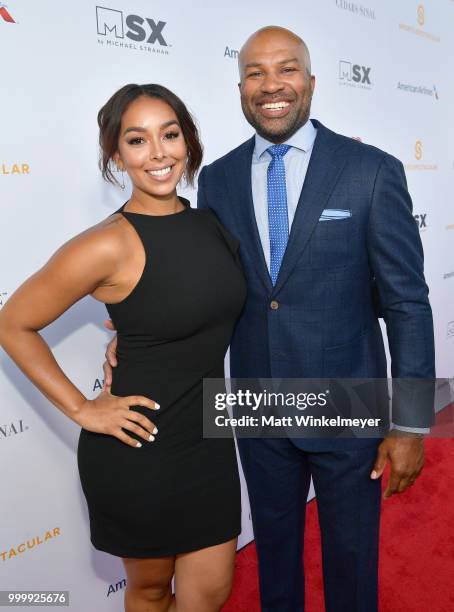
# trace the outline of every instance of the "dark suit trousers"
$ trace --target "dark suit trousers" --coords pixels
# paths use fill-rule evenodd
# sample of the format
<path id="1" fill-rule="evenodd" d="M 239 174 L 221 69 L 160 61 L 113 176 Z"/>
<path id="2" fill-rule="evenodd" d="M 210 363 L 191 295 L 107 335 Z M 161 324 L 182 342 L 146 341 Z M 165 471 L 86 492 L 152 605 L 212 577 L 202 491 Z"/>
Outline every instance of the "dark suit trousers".
<path id="1" fill-rule="evenodd" d="M 381 489 L 380 480 L 374 482 L 369 476 L 374 464 L 378 442 L 371 440 L 371 447 L 350 451 L 309 452 L 299 449 L 289 439 L 239 439 L 239 449 L 250 498 L 253 525 L 259 562 L 259 575 L 262 612 L 304 612 L 304 582 L 303 549 L 306 500 L 312 475 L 317 498 L 322 544 L 323 570 L 326 612 L 376 612 L 378 608 L 378 547 Z"/>

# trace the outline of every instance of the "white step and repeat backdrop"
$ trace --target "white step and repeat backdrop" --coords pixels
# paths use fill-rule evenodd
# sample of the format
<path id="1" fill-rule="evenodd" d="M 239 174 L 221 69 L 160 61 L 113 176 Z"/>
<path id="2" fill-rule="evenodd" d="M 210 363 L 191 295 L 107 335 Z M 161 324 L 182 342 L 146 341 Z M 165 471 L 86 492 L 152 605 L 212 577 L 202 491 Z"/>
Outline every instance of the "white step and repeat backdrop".
<path id="1" fill-rule="evenodd" d="M 36 271 L 65 240 L 109 215 L 126 199 L 125 192 L 103 183 L 97 168 L 97 111 L 113 92 L 126 83 L 158 82 L 172 89 L 186 102 L 200 123 L 207 163 L 249 138 L 252 131 L 242 116 L 237 88 L 237 53 L 243 42 L 252 31 L 270 23 L 285 26 L 300 34 L 308 42 L 317 83 L 312 115 L 334 130 L 384 149 L 403 160 L 426 255 L 426 271 L 435 318 L 438 377 L 454 375 L 454 137 L 453 122 L 454 0 L 426 0 L 422 5 L 413 0 L 365 0 L 364 4 L 339 0 L 291 0 L 284 5 L 274 0 L 187 1 L 107 0 L 99 7 L 94 0 L 74 2 L 14 0 L 0 4 L 1 109 L 0 190 L 1 198 L 0 307 L 27 276 Z M 43 398 L 2 352 L 0 422 L 0 589 L 70 589 L 72 610 L 121 611 L 125 582 L 121 561 L 90 547 L 86 505 L 79 485 L 75 452 L 79 429 Z M 89 398 L 101 390 L 104 349 L 110 335 L 103 328 L 104 306 L 87 297 L 43 332 L 64 370 Z M 252 538 L 246 496 L 241 546 Z M 183 192 L 195 206 L 196 192 Z"/>

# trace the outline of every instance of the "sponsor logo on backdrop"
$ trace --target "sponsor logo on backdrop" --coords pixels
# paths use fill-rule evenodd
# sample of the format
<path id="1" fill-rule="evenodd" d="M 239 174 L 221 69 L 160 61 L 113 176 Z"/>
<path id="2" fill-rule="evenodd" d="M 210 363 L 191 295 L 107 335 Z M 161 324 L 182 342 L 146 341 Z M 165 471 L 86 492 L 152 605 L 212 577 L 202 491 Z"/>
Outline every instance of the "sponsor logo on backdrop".
<path id="1" fill-rule="evenodd" d="M 8 296 L 8 292 L 4 291 L 0 291 L 0 308 L 4 305 L 6 301 Z"/>
<path id="2" fill-rule="evenodd" d="M 25 163 L 8 163 L 6 162 L 1 164 L 0 169 L 0 174 L 5 176 L 8 175 L 26 175 L 30 174 L 30 168 L 29 164 Z"/>
<path id="3" fill-rule="evenodd" d="M 370 8 L 358 3 L 346 1 L 347 0 L 335 0 L 335 4 L 337 8 L 347 11 L 355 15 L 373 20 L 376 20 L 375 13 L 375 9 Z"/>
<path id="4" fill-rule="evenodd" d="M 227 46 L 226 45 L 224 53 L 224 57 L 228 57 L 232 59 L 237 59 L 239 55 L 239 51 L 235 49 L 230 48 Z"/>
<path id="5" fill-rule="evenodd" d="M 402 83 L 399 81 L 397 85 L 398 89 L 411 93 L 424 95 L 435 98 L 437 101 L 439 98 L 438 93 L 435 84 L 432 88 L 425 86 Z"/>
<path id="6" fill-rule="evenodd" d="M 107 596 L 108 598 L 110 594 L 116 593 L 120 590 L 124 589 L 126 586 L 126 579 L 124 578 L 118 582 L 114 584 L 110 584 L 108 588 Z"/>
<path id="7" fill-rule="evenodd" d="M 405 169 L 409 171 L 430 171 L 437 170 L 438 166 L 436 164 L 422 163 L 414 164 L 416 163 L 409 163 L 405 165 Z M 416 140 L 414 148 L 414 156 L 417 161 L 421 161 L 423 158 L 423 144 L 421 140 Z"/>
<path id="8" fill-rule="evenodd" d="M 0 16 L 2 17 L 3 21 L 10 23 L 15 23 L 15 21 L 11 15 L 6 4 L 2 2 L 0 2 Z"/>
<path id="9" fill-rule="evenodd" d="M 426 13 L 424 4 L 419 4 L 416 8 L 416 16 L 415 22 L 419 27 L 415 26 L 417 25 L 409 24 L 399 23 L 399 29 L 416 35 L 431 41 L 434 42 L 440 42 L 440 37 L 421 28 L 425 25 L 426 19 Z"/>
<path id="10" fill-rule="evenodd" d="M 454 271 L 450 271 L 452 272 L 445 273 L 443 276 L 443 279 L 446 280 L 452 278 L 454 278 Z"/>
<path id="11" fill-rule="evenodd" d="M 169 49 L 172 45 L 169 44 L 165 36 L 164 29 L 167 24 L 166 22 L 155 18 L 145 17 L 135 14 L 125 14 L 123 11 L 106 7 L 96 6 L 96 13 L 97 35 L 105 38 L 98 38 L 98 43 L 102 45 L 165 55 L 169 55 Z"/>
<path id="12" fill-rule="evenodd" d="M 418 140 L 415 144 L 415 157 L 418 161 L 419 160 L 422 158 L 422 142 Z"/>
<path id="13" fill-rule="evenodd" d="M 104 379 L 102 379 L 96 378 L 95 382 L 94 383 L 92 391 L 94 392 L 97 391 L 102 391 L 102 390 L 104 383 Z"/>
<path id="14" fill-rule="evenodd" d="M 351 136 L 351 138 L 359 142 L 363 142 L 361 137 L 357 136 Z"/>
<path id="15" fill-rule="evenodd" d="M 414 215 L 414 218 L 418 225 L 420 231 L 423 231 L 427 230 L 427 213 L 420 213 Z"/>
<path id="16" fill-rule="evenodd" d="M 447 325 L 447 338 L 454 338 L 454 321 L 450 321 Z"/>
<path id="17" fill-rule="evenodd" d="M 417 10 L 417 20 L 419 25 L 422 26 L 424 25 L 425 21 L 425 12 L 424 5 L 418 5 Z"/>
<path id="18" fill-rule="evenodd" d="M 0 441 L 4 440 L 4 439 L 13 437 L 25 432 L 29 429 L 29 426 L 24 423 L 23 419 L 17 419 L 7 423 L 0 423 Z"/>
<path id="19" fill-rule="evenodd" d="M 372 85 L 370 76 L 371 68 L 358 64 L 343 60 L 339 60 L 339 84 L 343 86 L 352 87 L 356 87 L 364 89 L 371 89 Z"/>
<path id="20" fill-rule="evenodd" d="M 48 542 L 58 536 L 61 535 L 59 526 L 45 532 L 44 535 L 36 536 L 11 547 L 7 550 L 3 551 L 0 550 L 0 558 L 4 561 L 6 561 L 23 554 L 43 544 Z"/>

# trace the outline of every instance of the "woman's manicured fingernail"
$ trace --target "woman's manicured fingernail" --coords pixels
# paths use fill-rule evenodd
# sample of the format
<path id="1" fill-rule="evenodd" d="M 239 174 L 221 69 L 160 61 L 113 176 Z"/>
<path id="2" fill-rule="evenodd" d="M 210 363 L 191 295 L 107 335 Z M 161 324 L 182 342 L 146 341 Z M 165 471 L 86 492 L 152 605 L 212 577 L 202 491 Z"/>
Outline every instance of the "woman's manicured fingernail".
<path id="1" fill-rule="evenodd" d="M 157 434 L 158 430 L 156 426 L 155 426 L 152 432 L 152 434 Z"/>
<path id="2" fill-rule="evenodd" d="M 159 404 L 155 402 L 155 409 L 159 409 L 160 407 L 160 405 Z"/>
<path id="3" fill-rule="evenodd" d="M 154 436 L 150 434 L 149 438 L 148 438 L 150 442 L 154 441 L 155 439 L 155 437 Z"/>
<path id="4" fill-rule="evenodd" d="M 139 448 L 143 445 L 139 442 L 137 442 L 136 445 L 137 448 Z"/>

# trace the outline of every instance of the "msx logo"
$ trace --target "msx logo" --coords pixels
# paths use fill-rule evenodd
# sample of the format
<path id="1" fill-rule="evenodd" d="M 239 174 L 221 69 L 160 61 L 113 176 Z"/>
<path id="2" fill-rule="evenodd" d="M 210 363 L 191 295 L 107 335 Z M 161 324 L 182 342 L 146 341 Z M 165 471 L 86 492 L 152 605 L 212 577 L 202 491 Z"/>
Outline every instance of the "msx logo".
<path id="1" fill-rule="evenodd" d="M 339 63 L 339 76 L 340 80 L 352 81 L 356 83 L 366 84 L 371 85 L 370 76 L 369 78 L 371 68 L 362 66 L 345 61 L 341 60 Z"/>
<path id="2" fill-rule="evenodd" d="M 427 213 L 419 213 L 421 214 L 416 214 L 415 213 L 414 218 L 420 230 L 423 229 L 427 229 L 427 220 L 426 222 Z"/>
<path id="3" fill-rule="evenodd" d="M 133 14 L 127 15 L 125 19 L 122 11 L 98 6 L 96 6 L 97 28 L 98 34 L 104 36 L 113 35 L 117 38 L 123 39 L 126 35 L 131 41 L 141 42 L 145 41 L 149 44 L 153 44 L 157 42 L 162 46 L 168 46 L 163 36 L 162 31 L 167 22 L 159 21 L 156 23 L 152 18 L 144 18 Z M 126 34 L 125 31 L 125 23 L 126 25 Z"/>

